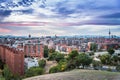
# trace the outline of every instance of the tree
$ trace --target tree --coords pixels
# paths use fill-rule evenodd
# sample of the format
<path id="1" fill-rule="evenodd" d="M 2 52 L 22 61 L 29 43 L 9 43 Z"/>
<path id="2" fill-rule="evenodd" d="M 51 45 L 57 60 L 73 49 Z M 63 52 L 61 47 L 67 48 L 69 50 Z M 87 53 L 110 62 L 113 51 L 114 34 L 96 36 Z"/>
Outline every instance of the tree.
<path id="1" fill-rule="evenodd" d="M 78 55 L 76 61 L 77 67 L 82 66 L 83 66 L 83 69 L 86 65 L 87 67 L 91 62 L 92 64 L 92 58 L 87 55 L 88 54 L 82 53 Z"/>
<path id="2" fill-rule="evenodd" d="M 44 49 L 44 56 L 45 58 L 48 57 L 49 51 L 48 46 L 45 46 Z"/>
<path id="3" fill-rule="evenodd" d="M 77 50 L 74 50 L 68 55 L 70 59 L 74 59 L 77 55 L 78 57 L 78 53 L 79 54 Z"/>
<path id="4" fill-rule="evenodd" d="M 55 53 L 51 53 L 48 58 L 48 60 L 55 60 L 56 57 L 58 52 L 53 52 Z"/>
<path id="5" fill-rule="evenodd" d="M 53 49 L 49 49 L 49 53 L 54 53 L 55 51 L 55 49 L 51 48 Z"/>
<path id="6" fill-rule="evenodd" d="M 119 57 L 116 55 L 115 55 L 111 57 L 111 61 L 112 65 L 118 65 L 120 61 L 120 57 Z"/>
<path id="7" fill-rule="evenodd" d="M 109 65 L 111 62 L 111 55 L 109 54 L 105 54 L 101 56 L 100 55 L 100 59 L 102 63 L 102 64 Z"/>
<path id="8" fill-rule="evenodd" d="M 117 65 L 116 68 L 117 71 L 120 72 L 120 65 Z"/>
<path id="9" fill-rule="evenodd" d="M 64 54 L 58 53 L 57 54 L 55 58 L 56 61 L 58 62 L 63 59 L 64 59 Z"/>
<path id="10" fill-rule="evenodd" d="M 97 48 L 97 44 L 95 43 L 91 43 L 90 46 L 90 50 L 96 52 Z"/>
<path id="11" fill-rule="evenodd" d="M 99 69 L 103 66 L 102 65 L 100 61 L 97 61 L 93 60 L 92 63 L 94 69 L 97 70 L 95 69 Z"/>
<path id="12" fill-rule="evenodd" d="M 114 50 L 113 48 L 110 48 L 107 50 L 110 55 L 113 55 L 115 51 Z"/>
<path id="13" fill-rule="evenodd" d="M 43 59 L 38 62 L 39 66 L 39 67 L 44 68 L 46 64 L 46 61 Z"/>

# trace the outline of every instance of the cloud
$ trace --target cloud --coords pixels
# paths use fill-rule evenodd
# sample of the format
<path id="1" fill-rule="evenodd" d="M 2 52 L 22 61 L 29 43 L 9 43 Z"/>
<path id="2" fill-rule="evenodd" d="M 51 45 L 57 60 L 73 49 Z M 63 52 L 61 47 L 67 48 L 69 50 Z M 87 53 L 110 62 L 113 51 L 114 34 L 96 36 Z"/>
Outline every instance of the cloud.
<path id="1" fill-rule="evenodd" d="M 119 12 L 120 6 L 120 1 L 118 0 L 112 0 L 108 1 L 102 0 L 60 0 L 5 0 L 1 0 L 0 3 L 0 29 L 3 30 L 4 33 L 9 34 L 7 33 L 13 34 L 20 35 L 28 34 L 30 33 L 36 35 L 34 34 L 41 35 L 52 35 L 56 34 L 61 35 L 66 35 L 85 34 L 89 34 L 89 33 L 93 35 L 96 34 L 101 34 L 101 32 L 107 35 L 108 34 L 107 29 L 111 28 L 115 34 L 119 35 L 120 34 L 118 30 L 120 30 L 120 28 L 118 28 L 120 25 L 120 10 Z"/>

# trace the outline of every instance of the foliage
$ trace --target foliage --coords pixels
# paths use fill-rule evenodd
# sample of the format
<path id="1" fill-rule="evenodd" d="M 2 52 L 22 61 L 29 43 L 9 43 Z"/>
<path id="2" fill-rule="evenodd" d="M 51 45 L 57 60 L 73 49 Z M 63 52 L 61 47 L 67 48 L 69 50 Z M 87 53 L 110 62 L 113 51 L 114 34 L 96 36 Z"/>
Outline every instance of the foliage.
<path id="1" fill-rule="evenodd" d="M 94 55 L 94 52 L 90 52 L 89 55 L 92 56 Z"/>
<path id="2" fill-rule="evenodd" d="M 60 60 L 57 66 L 53 66 L 49 71 L 49 73 L 55 73 L 65 71 L 67 68 L 67 61 L 65 59 L 61 59 L 63 60 Z"/>
<path id="3" fill-rule="evenodd" d="M 117 65 L 116 68 L 116 70 L 120 72 L 120 65 Z"/>
<path id="4" fill-rule="evenodd" d="M 74 50 L 70 52 L 67 59 L 68 60 L 67 65 L 67 69 L 70 70 L 76 68 L 76 58 L 79 54 L 77 50 Z"/>
<path id="5" fill-rule="evenodd" d="M 91 43 L 90 48 L 90 50 L 96 52 L 97 48 L 97 44 L 95 43 Z"/>
<path id="6" fill-rule="evenodd" d="M 49 49 L 49 52 L 50 54 L 55 52 L 55 49 L 51 48 L 53 49 Z"/>
<path id="7" fill-rule="evenodd" d="M 48 60 L 55 60 L 56 56 L 57 56 L 57 52 L 53 52 L 55 53 L 51 53 L 49 56 Z"/>
<path id="8" fill-rule="evenodd" d="M 39 66 L 39 67 L 44 68 L 46 64 L 46 60 L 43 59 L 38 62 Z"/>
<path id="9" fill-rule="evenodd" d="M 55 52 L 50 54 L 48 59 L 51 60 L 56 60 L 58 62 L 63 59 L 64 59 L 64 55 L 58 52 Z"/>
<path id="10" fill-rule="evenodd" d="M 15 74 L 15 75 L 11 73 L 11 72 L 8 67 L 8 66 L 5 65 L 4 68 L 3 73 L 5 80 L 22 80 L 22 79 L 19 75 Z"/>
<path id="11" fill-rule="evenodd" d="M 58 62 L 63 59 L 64 59 L 64 55 L 60 53 L 57 53 L 56 57 L 55 58 L 56 61 Z"/>
<path id="12" fill-rule="evenodd" d="M 113 48 L 110 48 L 107 50 L 110 55 L 114 54 L 114 52 L 115 52 Z"/>
<path id="13" fill-rule="evenodd" d="M 41 75 L 44 73 L 44 69 L 39 67 L 32 67 L 26 71 L 25 76 L 28 77 L 34 76 Z"/>
<path id="14" fill-rule="evenodd" d="M 74 50 L 68 55 L 70 59 L 74 59 L 77 55 L 78 57 L 78 53 L 79 54 L 77 50 Z"/>
<path id="15" fill-rule="evenodd" d="M 102 67 L 102 63 L 99 61 L 94 60 L 93 59 L 92 64 L 95 70 L 100 69 Z"/>
<path id="16" fill-rule="evenodd" d="M 49 51 L 48 47 L 46 45 L 44 48 L 44 56 L 45 58 L 48 57 Z"/>
<path id="17" fill-rule="evenodd" d="M 60 72 L 60 68 L 57 66 L 52 66 L 54 67 L 50 68 L 49 73 L 53 73 Z"/>
<path id="18" fill-rule="evenodd" d="M 12 74 L 8 67 L 8 66 L 5 65 L 4 68 L 3 73 L 5 80 L 10 80 L 12 78 Z"/>
<path id="19" fill-rule="evenodd" d="M 1 60 L 0 58 L 0 69 L 3 69 L 4 68 L 4 64 Z"/>
<path id="20" fill-rule="evenodd" d="M 111 64 L 116 66 L 117 65 L 118 65 L 120 61 L 120 57 L 119 57 L 116 55 L 115 55 L 111 57 Z"/>
<path id="21" fill-rule="evenodd" d="M 92 58 L 87 55 L 88 54 L 82 53 L 78 55 L 76 59 L 76 61 L 77 67 L 82 66 L 84 69 L 84 66 L 88 66 L 91 62 L 92 64 Z"/>
<path id="22" fill-rule="evenodd" d="M 60 69 L 60 71 L 65 71 L 67 68 L 67 61 L 64 59 L 63 59 L 59 61 L 58 65 Z"/>
<path id="23" fill-rule="evenodd" d="M 102 63 L 102 64 L 109 65 L 110 65 L 111 61 L 111 57 L 110 54 L 105 54 L 101 56 L 100 55 L 100 59 Z"/>
<path id="24" fill-rule="evenodd" d="M 77 64 L 76 65 L 76 60 L 72 60 L 72 59 L 68 61 L 67 65 L 67 69 L 70 70 L 75 69 Z"/>

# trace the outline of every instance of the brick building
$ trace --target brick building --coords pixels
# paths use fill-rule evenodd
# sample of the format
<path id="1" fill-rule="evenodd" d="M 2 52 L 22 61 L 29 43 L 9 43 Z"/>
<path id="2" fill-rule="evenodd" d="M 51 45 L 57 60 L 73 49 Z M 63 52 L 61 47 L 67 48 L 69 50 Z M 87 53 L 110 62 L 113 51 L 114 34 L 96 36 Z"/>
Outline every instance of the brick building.
<path id="1" fill-rule="evenodd" d="M 44 48 L 43 50 L 43 45 L 39 43 L 28 43 L 24 45 L 24 51 L 26 56 L 34 57 L 38 57 L 43 58 L 43 54 Z"/>
<path id="2" fill-rule="evenodd" d="M 24 52 L 17 50 L 18 49 L 7 47 L 9 46 L 0 45 L 0 57 L 2 61 L 6 63 L 6 64 L 9 68 L 12 73 L 14 74 L 23 75 L 24 73 Z"/>

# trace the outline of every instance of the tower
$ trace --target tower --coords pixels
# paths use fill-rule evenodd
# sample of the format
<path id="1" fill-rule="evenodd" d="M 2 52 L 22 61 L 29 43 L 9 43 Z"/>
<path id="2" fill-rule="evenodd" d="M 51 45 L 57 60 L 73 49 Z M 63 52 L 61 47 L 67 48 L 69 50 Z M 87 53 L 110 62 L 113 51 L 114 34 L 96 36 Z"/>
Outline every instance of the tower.
<path id="1" fill-rule="evenodd" d="M 30 40 L 31 37 L 30 33 L 28 37 L 29 37 Z"/>
<path id="2" fill-rule="evenodd" d="M 109 40 L 111 37 L 111 32 L 109 28 Z"/>

